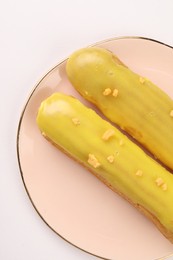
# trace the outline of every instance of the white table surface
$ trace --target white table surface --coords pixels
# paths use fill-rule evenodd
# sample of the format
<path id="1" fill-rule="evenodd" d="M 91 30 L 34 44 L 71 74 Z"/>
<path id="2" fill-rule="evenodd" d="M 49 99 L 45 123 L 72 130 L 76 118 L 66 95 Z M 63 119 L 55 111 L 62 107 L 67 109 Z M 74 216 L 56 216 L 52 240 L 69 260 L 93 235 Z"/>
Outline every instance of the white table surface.
<path id="1" fill-rule="evenodd" d="M 0 134 L 1 138 L 0 143 L 0 260 L 55 260 L 59 259 L 82 260 L 98 259 L 74 247 L 62 239 L 49 229 L 41 219 L 33 208 L 24 188 L 18 166 L 16 151 L 16 136 L 18 123 L 21 111 L 29 93 L 41 77 L 51 68 L 77 49 L 105 39 L 122 36 L 141 36 L 155 39 L 173 46 L 173 34 L 172 30 L 173 22 L 173 0 L 146 0 L 142 1 L 124 0 L 109 0 L 105 1 L 99 0 L 68 0 L 32 0 L 28 1 L 17 0 L 13 1 L 7 0 L 0 0 L 0 11 L 0 88 L 1 92 L 0 105 Z"/>

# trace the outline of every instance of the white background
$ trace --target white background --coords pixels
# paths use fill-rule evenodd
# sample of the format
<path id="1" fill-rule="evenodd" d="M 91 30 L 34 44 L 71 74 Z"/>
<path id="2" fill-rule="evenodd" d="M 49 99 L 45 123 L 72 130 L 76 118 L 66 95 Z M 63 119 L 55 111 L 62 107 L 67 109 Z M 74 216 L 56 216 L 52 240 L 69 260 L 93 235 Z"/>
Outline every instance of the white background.
<path id="1" fill-rule="evenodd" d="M 51 68 L 69 55 L 75 50 L 105 39 L 122 36 L 142 36 L 156 39 L 170 45 L 173 45 L 173 0 L 145 0 L 141 1 L 125 0 L 74 0 L 70 1 L 66 0 L 17 0 L 13 1 L 7 0 L 0 0 L 0 120 L 0 260 L 18 260 L 22 259 L 29 260 L 53 260 L 57 259 L 76 260 L 91 260 L 97 258 L 81 251 L 66 242 L 50 230 L 44 223 L 33 208 L 23 186 L 18 166 L 16 151 L 16 136 L 18 123 L 21 111 L 28 95 L 41 77 Z"/>

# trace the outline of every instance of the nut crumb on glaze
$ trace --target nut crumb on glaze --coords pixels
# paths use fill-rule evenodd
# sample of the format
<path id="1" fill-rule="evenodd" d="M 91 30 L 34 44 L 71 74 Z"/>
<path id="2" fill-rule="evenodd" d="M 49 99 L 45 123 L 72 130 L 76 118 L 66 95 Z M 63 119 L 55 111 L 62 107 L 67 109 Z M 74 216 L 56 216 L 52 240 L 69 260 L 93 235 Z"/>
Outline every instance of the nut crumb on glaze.
<path id="1" fill-rule="evenodd" d="M 110 88 L 106 88 L 103 92 L 103 95 L 106 96 L 110 95 L 112 91 Z"/>
<path id="2" fill-rule="evenodd" d="M 110 137 L 114 136 L 115 132 L 113 129 L 109 129 L 107 130 L 106 130 L 102 136 L 102 138 L 105 142 L 106 141 L 110 139 Z"/>
<path id="3" fill-rule="evenodd" d="M 160 188 L 164 191 L 168 190 L 167 189 L 167 184 L 164 182 L 162 178 L 158 177 L 155 182 L 158 187 L 162 187 Z"/>
<path id="4" fill-rule="evenodd" d="M 107 158 L 107 160 L 111 163 L 113 163 L 115 158 L 114 157 L 113 155 L 109 155 Z"/>
<path id="5" fill-rule="evenodd" d="M 173 110 L 170 111 L 170 116 L 173 117 Z"/>
<path id="6" fill-rule="evenodd" d="M 112 95 L 112 96 L 117 97 L 118 95 L 118 91 L 119 93 L 118 89 L 114 89 Z"/>
<path id="7" fill-rule="evenodd" d="M 143 174 L 143 171 L 141 170 L 137 170 L 135 174 L 136 176 L 140 176 L 140 178 Z"/>
<path id="8" fill-rule="evenodd" d="M 163 185 L 164 183 L 163 179 L 159 177 L 155 180 L 156 185 L 159 187 Z"/>
<path id="9" fill-rule="evenodd" d="M 76 125 L 80 125 L 80 121 L 79 118 L 72 118 L 72 122 Z"/>
<path id="10" fill-rule="evenodd" d="M 88 157 L 88 163 L 95 168 L 97 168 L 101 165 L 97 159 L 94 154 L 89 154 Z"/>
<path id="11" fill-rule="evenodd" d="M 139 80 L 142 85 L 145 81 L 145 78 L 141 77 L 140 76 Z"/>
<path id="12" fill-rule="evenodd" d="M 161 187 L 163 191 L 166 191 L 167 189 L 167 184 L 165 182 Z"/>

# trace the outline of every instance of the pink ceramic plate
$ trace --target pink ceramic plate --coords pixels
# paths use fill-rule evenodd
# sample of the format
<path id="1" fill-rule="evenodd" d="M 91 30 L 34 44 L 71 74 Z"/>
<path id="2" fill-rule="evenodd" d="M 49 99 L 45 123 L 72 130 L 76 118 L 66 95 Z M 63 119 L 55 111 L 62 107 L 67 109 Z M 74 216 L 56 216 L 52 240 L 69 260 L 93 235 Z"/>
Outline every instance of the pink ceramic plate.
<path id="1" fill-rule="evenodd" d="M 36 124 L 36 119 L 37 111 L 41 101 L 53 93 L 58 91 L 73 95 L 84 101 L 75 91 L 67 79 L 65 68 L 66 59 L 46 74 L 36 87 L 29 98 L 22 114 L 19 126 L 17 143 L 18 157 L 22 178 L 28 194 L 35 208 L 44 221 L 48 224 L 50 228 L 69 242 L 83 250 L 105 259 L 132 260 L 152 260 L 157 259 L 173 252 L 173 245 L 158 231 L 154 225 L 123 199 L 109 189 L 90 173 L 53 146 L 41 136 Z M 132 69 L 144 76 L 149 78 L 158 85 L 173 98 L 173 48 L 159 42 L 145 38 L 133 37 L 123 37 L 109 40 L 96 44 L 112 51 L 126 64 Z"/>

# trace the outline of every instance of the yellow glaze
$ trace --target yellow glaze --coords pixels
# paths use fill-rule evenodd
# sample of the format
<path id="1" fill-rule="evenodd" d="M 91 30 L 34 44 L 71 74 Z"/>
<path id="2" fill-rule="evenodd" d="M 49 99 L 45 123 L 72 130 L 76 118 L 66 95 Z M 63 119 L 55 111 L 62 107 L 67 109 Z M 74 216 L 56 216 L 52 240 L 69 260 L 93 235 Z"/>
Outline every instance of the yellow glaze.
<path id="1" fill-rule="evenodd" d="M 111 52 L 101 48 L 92 47 L 79 50 L 72 54 L 67 63 L 67 74 L 71 82 L 76 89 L 82 96 L 96 105 L 102 112 L 105 116 L 118 125 L 132 136 L 152 153 L 157 158 L 170 168 L 173 169 L 173 100 L 169 97 L 160 89 L 150 81 L 140 76 L 133 72 L 128 68 L 115 56 Z"/>
<path id="2" fill-rule="evenodd" d="M 86 107 L 78 100 L 70 96 L 59 93 L 55 93 L 44 101 L 42 103 L 38 111 L 37 122 L 41 132 L 45 137 L 57 146 L 63 151 L 86 167 L 105 183 L 131 202 L 139 209 L 144 209 L 155 218 L 161 226 L 160 229 L 165 228 L 165 234 L 171 241 L 173 234 L 173 175 L 154 160 L 144 153 L 144 151 L 131 141 L 116 128 L 96 114 L 93 110 Z"/>

